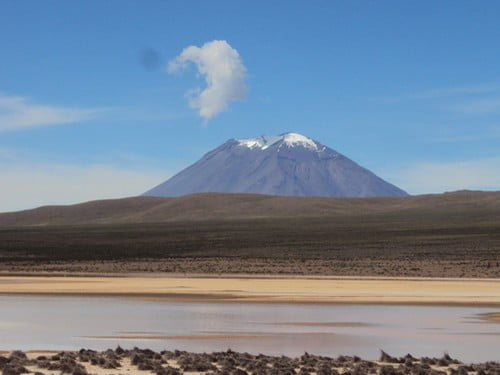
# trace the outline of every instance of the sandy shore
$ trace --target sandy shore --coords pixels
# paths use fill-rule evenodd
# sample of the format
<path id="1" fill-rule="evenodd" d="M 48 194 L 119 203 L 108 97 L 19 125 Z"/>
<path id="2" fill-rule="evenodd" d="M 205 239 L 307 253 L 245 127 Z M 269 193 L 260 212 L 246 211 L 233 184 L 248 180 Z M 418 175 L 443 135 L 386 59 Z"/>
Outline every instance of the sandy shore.
<path id="1" fill-rule="evenodd" d="M 410 279 L 366 278 L 362 279 L 344 278 L 287 278 L 225 277 L 221 278 L 207 277 L 71 277 L 9 276 L 0 278 L 0 294 L 94 295 L 111 296 L 126 296 L 146 298 L 160 298 L 174 300 L 266 302 L 327 303 L 437 304 L 482 305 L 500 306 L 500 279 Z"/>

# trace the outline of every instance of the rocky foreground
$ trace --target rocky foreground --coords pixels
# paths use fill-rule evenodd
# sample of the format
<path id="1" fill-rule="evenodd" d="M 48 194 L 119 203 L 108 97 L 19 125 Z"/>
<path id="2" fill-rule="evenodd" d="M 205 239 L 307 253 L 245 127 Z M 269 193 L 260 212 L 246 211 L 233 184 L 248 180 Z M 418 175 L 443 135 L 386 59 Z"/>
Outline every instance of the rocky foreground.
<path id="1" fill-rule="evenodd" d="M 393 357 L 382 351 L 379 361 L 367 361 L 355 356 L 341 356 L 334 358 L 313 355 L 306 353 L 300 357 L 294 358 L 283 356 L 254 355 L 232 351 L 197 354 L 184 351 L 163 351 L 158 353 L 148 349 L 138 349 L 126 350 L 119 347 L 114 350 L 109 349 L 102 352 L 84 349 L 77 352 L 69 351 L 44 353 L 15 351 L 0 356 L 0 369 L 3 375 L 33 374 L 37 375 L 58 374 L 84 375 L 89 374 L 105 375 L 118 374 L 149 374 L 166 375 L 189 374 L 285 374 L 356 375 L 372 374 L 391 375 L 500 375 L 500 363 L 492 362 L 473 364 L 465 364 L 445 354 L 442 358 L 415 358 L 409 354 L 400 358 Z"/>

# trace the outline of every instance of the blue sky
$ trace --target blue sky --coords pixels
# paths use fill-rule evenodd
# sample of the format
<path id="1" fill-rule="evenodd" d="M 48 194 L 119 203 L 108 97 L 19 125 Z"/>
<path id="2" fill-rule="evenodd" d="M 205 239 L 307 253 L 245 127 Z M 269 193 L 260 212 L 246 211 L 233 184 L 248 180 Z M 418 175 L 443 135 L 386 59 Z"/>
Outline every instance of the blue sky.
<path id="1" fill-rule="evenodd" d="M 176 173 L 228 139 L 296 131 L 324 143 L 413 194 L 432 193 L 461 189 L 500 190 L 500 3 L 496 1 L 200 1 L 5 1 L 0 6 L 0 211 L 28 208 L 45 204 L 59 204 L 139 194 Z M 214 40 L 225 41 L 238 55 L 244 70 L 243 94 L 228 96 L 227 108 L 206 119 L 190 106 L 186 93 L 194 88 L 206 88 L 204 77 L 189 60 L 185 67 L 169 73 L 167 66 L 189 46 L 201 47 Z"/>

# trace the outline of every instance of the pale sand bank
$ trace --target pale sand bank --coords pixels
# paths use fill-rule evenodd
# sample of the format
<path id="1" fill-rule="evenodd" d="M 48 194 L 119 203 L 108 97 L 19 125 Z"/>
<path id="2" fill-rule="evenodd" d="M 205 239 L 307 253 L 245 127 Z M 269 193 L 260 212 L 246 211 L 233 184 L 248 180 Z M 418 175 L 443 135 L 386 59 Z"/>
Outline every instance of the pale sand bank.
<path id="1" fill-rule="evenodd" d="M 400 279 L 377 278 L 365 279 L 339 278 L 259 278 L 157 277 L 44 277 L 10 276 L 0 278 L 0 294 L 94 295 L 111 296 L 127 296 L 176 300 L 217 301 L 322 303 L 374 303 L 417 304 L 451 304 L 500 306 L 500 279 Z"/>
<path id="2" fill-rule="evenodd" d="M 500 313 L 496 312 L 494 313 L 489 313 L 481 314 L 479 315 L 482 320 L 489 322 L 500 323 Z"/>

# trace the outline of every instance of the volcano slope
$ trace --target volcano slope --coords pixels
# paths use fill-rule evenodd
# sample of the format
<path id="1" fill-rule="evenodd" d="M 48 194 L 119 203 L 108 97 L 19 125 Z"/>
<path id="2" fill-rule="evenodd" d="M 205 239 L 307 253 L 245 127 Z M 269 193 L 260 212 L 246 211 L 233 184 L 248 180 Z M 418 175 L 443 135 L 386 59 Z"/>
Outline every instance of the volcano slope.
<path id="1" fill-rule="evenodd" d="M 164 272 L 186 274 L 237 274 L 438 277 L 500 277 L 500 192 L 464 192 L 435 195 L 385 198 L 329 198 L 285 197 L 244 194 L 198 194 L 175 198 L 141 197 L 91 202 L 70 206 L 54 206 L 19 212 L 0 214 L 0 271 L 6 273 L 47 272 L 97 273 Z"/>

